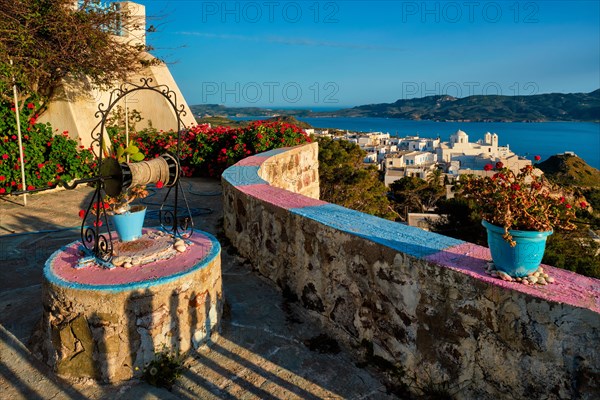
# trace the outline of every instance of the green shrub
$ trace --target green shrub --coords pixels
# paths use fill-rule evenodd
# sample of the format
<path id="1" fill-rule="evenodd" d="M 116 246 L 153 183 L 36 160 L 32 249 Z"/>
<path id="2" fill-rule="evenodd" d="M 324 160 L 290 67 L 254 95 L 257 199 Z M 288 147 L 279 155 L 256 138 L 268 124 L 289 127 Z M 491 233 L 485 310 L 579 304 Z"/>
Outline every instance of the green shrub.
<path id="1" fill-rule="evenodd" d="M 151 385 L 171 389 L 176 380 L 180 377 L 183 369 L 183 358 L 177 353 L 171 352 L 166 349 L 164 349 L 158 353 L 156 353 L 154 359 L 142 370 L 142 379 Z"/>

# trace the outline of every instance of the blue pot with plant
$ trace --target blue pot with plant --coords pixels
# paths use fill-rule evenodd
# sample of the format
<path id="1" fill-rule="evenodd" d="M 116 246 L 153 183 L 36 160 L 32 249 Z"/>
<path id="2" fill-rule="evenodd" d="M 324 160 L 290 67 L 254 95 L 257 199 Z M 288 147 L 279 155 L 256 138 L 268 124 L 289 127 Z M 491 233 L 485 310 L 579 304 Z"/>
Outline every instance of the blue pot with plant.
<path id="1" fill-rule="evenodd" d="M 562 188 L 548 181 L 539 170 L 527 164 L 516 172 L 499 162 L 494 165 L 486 164 L 484 175 L 469 175 L 461 176 L 457 188 L 457 194 L 471 201 L 483 220 L 482 225 L 486 228 L 488 242 L 493 262 L 498 270 L 502 271 L 513 277 L 522 277 L 534 273 L 541 263 L 545 249 L 547 237 L 552 234 L 554 229 L 571 230 L 577 228 L 573 223 L 575 216 L 573 207 L 567 198 L 575 199 L 572 195 Z M 580 206 L 585 207 L 583 201 Z"/>

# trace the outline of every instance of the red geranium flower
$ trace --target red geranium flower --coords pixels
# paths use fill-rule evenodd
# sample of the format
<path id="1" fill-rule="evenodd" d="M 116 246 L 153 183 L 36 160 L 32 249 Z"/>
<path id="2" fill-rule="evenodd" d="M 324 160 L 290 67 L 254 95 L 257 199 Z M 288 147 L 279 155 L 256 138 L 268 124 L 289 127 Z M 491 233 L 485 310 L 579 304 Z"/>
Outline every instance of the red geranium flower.
<path id="1" fill-rule="evenodd" d="M 588 204 L 586 202 L 582 201 L 580 204 L 581 207 L 583 208 L 587 208 Z"/>
<path id="2" fill-rule="evenodd" d="M 33 190 L 36 188 L 32 185 L 28 185 L 27 188 L 27 190 Z"/>
<path id="3" fill-rule="evenodd" d="M 573 207 L 569 204 L 565 204 L 567 205 L 565 206 L 567 209 L 571 209 Z"/>
<path id="4" fill-rule="evenodd" d="M 81 209 L 79 212 L 79 217 L 83 219 L 85 216 L 85 210 Z"/>
<path id="5" fill-rule="evenodd" d="M 32 103 L 28 103 L 27 106 L 28 109 L 34 109 L 35 107 L 36 106 Z"/>
<path id="6" fill-rule="evenodd" d="M 495 169 L 502 169 L 504 166 L 502 162 L 497 162 L 495 167 L 497 168 Z"/>
<path id="7" fill-rule="evenodd" d="M 6 192 L 5 188 L 0 188 L 0 194 L 4 194 Z"/>
<path id="8" fill-rule="evenodd" d="M 541 159 L 542 158 L 538 155 L 537 154 L 534 158 L 535 161 L 540 161 Z"/>
<path id="9" fill-rule="evenodd" d="M 5 176 L 0 176 L 0 181 L 4 181 L 6 179 Z"/>
<path id="10" fill-rule="evenodd" d="M 156 182 L 156 185 L 155 183 L 156 188 L 160 189 L 163 188 L 164 184 L 163 182 L 159 180 L 160 181 Z"/>
<path id="11" fill-rule="evenodd" d="M 492 164 L 487 164 L 484 166 L 484 170 L 487 171 L 489 171 L 493 169 L 493 168 Z"/>

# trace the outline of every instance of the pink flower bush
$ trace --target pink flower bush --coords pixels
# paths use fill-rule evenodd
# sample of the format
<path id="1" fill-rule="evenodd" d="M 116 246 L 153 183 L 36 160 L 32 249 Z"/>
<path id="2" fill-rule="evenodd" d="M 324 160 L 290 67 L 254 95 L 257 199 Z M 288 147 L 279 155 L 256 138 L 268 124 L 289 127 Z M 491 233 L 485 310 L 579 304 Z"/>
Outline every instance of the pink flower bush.
<path id="1" fill-rule="evenodd" d="M 93 154 L 88 150 L 78 149 L 75 141 L 63 135 L 55 135 L 50 125 L 37 123 L 36 102 L 32 101 L 21 107 L 19 111 L 20 115 L 25 167 L 25 173 L 28 190 L 55 186 L 59 180 L 70 181 L 76 178 L 82 178 L 89 177 L 92 171 L 94 160 Z M 9 194 L 17 190 L 22 190 L 21 179 L 17 130 L 14 112 L 12 104 L 0 101 L 0 178 L 0 194 Z"/>
<path id="2" fill-rule="evenodd" d="M 311 142 L 310 138 L 301 128 L 288 123 L 277 121 L 254 121 L 241 128 L 219 127 L 210 127 L 206 124 L 194 126 L 182 132 L 180 147 L 180 159 L 182 166 L 182 170 L 185 176 L 197 175 L 217 177 L 229 166 L 248 156 L 280 147 L 286 147 Z M 146 129 L 131 135 L 138 148 L 150 159 L 154 158 L 168 151 L 175 153 L 177 149 L 177 133 L 172 131 L 166 132 L 161 132 L 154 129 Z M 124 132 L 114 130 L 110 132 L 112 141 L 118 143 L 124 143 Z"/>

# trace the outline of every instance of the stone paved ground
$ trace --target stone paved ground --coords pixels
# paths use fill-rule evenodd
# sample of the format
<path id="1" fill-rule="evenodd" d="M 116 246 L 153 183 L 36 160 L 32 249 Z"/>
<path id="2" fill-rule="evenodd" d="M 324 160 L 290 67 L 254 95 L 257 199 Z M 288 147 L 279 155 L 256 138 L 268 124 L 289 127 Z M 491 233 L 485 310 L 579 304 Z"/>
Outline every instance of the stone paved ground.
<path id="1" fill-rule="evenodd" d="M 315 399 L 319 398 L 374 399 L 392 398 L 374 374 L 357 367 L 346 351 L 335 354 L 311 351 L 304 342 L 322 333 L 318 323 L 305 309 L 286 302 L 274 284 L 252 272 L 252 267 L 235 255 L 235 250 L 224 244 L 222 254 L 223 289 L 227 304 L 220 334 L 209 347 L 187 358 L 185 372 L 171 392 L 135 380 L 119 385 L 100 385 L 90 381 L 68 383 L 57 378 L 35 359 L 26 348 L 33 330 L 41 315 L 41 286 L 43 265 L 48 256 L 59 247 L 79 238 L 79 223 L 78 210 L 84 207 L 92 194 L 90 188 L 81 187 L 73 191 L 63 191 L 30 196 L 27 207 L 0 198 L 0 311 L 0 399 Z M 221 239 L 219 229 L 222 213 L 219 181 L 195 179 L 182 182 L 190 204 L 200 215 L 194 218 L 196 227 L 214 234 Z M 159 224 L 151 212 L 146 219 L 147 227 Z M 145 199 L 150 203 L 159 202 L 158 195 Z"/>

